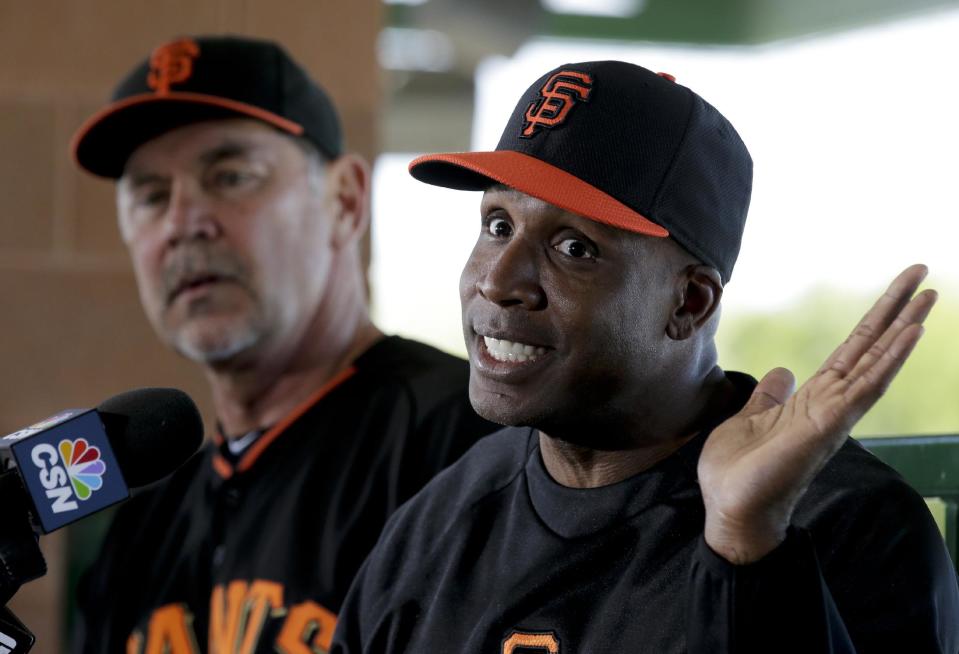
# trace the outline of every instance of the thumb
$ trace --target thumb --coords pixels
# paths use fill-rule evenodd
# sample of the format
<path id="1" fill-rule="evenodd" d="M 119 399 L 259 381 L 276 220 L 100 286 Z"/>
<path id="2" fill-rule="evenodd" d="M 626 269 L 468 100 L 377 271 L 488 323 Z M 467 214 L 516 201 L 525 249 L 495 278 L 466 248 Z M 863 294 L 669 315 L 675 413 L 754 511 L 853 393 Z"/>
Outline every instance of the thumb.
<path id="1" fill-rule="evenodd" d="M 795 378 L 792 372 L 785 368 L 774 368 L 760 380 L 741 413 L 747 415 L 754 415 L 785 403 L 795 390 Z"/>

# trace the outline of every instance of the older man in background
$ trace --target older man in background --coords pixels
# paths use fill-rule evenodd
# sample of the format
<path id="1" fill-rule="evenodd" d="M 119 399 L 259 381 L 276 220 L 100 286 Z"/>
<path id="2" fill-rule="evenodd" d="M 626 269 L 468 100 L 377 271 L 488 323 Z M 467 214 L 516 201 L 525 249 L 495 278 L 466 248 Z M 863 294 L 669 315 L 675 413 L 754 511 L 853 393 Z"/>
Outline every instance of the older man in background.
<path id="1" fill-rule="evenodd" d="M 81 168 L 115 181 L 120 232 L 131 256 L 144 311 L 164 343 L 203 368 L 211 389 L 218 428 L 210 444 L 176 474 L 120 509 L 99 559 L 81 584 L 78 652 L 305 652 L 328 648 L 339 608 L 350 582 L 392 511 L 492 426 L 474 414 L 466 398 L 466 363 L 419 343 L 383 335 L 370 320 L 359 243 L 368 222 L 369 168 L 365 160 L 344 151 L 337 113 L 327 96 L 277 44 L 245 38 L 182 38 L 160 46 L 116 87 L 111 103 L 87 121 L 75 137 L 73 150 Z"/>

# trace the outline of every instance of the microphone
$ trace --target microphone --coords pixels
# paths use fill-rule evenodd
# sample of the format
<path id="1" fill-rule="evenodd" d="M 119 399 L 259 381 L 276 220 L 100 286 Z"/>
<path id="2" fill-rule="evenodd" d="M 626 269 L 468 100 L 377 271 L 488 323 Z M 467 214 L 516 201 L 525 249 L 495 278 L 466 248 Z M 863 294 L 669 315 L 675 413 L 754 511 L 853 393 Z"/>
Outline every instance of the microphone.
<path id="1" fill-rule="evenodd" d="M 3 438 L 0 445 L 9 449 L 28 494 L 41 531 L 48 533 L 127 498 L 131 487 L 147 485 L 173 472 L 199 448 L 203 434 L 202 420 L 195 405 L 186 393 L 172 388 L 145 388 L 126 392 L 107 399 L 94 410 L 69 409 Z"/>
<path id="2" fill-rule="evenodd" d="M 201 445 L 204 426 L 198 410 L 188 395 L 173 388 L 143 388 L 122 393 L 106 400 L 94 409 L 69 409 L 0 439 L 0 459 L 6 459 L 5 471 L 0 473 L 0 604 L 4 604 L 22 584 L 45 574 L 46 567 L 36 542 L 35 532 L 48 533 L 130 497 L 128 488 L 146 485 L 165 477 L 186 461 Z"/>
<path id="3" fill-rule="evenodd" d="M 0 654 L 24 654 L 31 649 L 35 641 L 34 635 L 4 606 L 0 611 Z"/>

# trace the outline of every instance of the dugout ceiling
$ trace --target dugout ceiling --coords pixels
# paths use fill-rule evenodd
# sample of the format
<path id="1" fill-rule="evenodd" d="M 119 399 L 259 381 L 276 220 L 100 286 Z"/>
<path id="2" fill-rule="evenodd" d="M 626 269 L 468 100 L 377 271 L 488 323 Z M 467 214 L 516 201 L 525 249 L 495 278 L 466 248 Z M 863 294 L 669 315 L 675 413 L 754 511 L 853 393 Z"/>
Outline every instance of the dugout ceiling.
<path id="1" fill-rule="evenodd" d="M 468 35 L 470 41 L 489 40 L 495 44 L 505 36 L 524 31 L 529 35 L 669 42 L 720 45 L 755 45 L 872 24 L 923 11 L 944 7 L 959 7 L 959 0 L 620 0 L 608 4 L 620 7 L 625 15 L 613 16 L 574 14 L 543 8 L 554 4 L 546 0 L 427 0 L 417 4 L 392 4 L 388 6 L 387 21 L 394 26 L 445 28 L 453 34 Z M 605 0 L 596 0 L 594 6 L 606 5 Z M 589 6 L 591 2 L 585 0 L 576 4 Z"/>
<path id="2" fill-rule="evenodd" d="M 541 37 L 668 43 L 721 47 L 762 47 L 889 22 L 919 14 L 959 8 L 959 0 L 391 0 L 385 5 L 384 22 L 387 36 L 397 36 L 389 32 L 428 34 L 444 42 L 446 63 L 435 70 L 418 69 L 407 62 L 390 62 L 388 52 L 410 55 L 416 43 L 394 42 L 381 36 L 380 55 L 387 85 L 384 94 L 388 104 L 381 123 L 381 150 L 402 152 L 455 150 L 468 147 L 473 103 L 473 74 L 478 63 L 491 55 L 511 56 L 520 45 L 532 38 Z M 620 15 L 589 15 L 568 13 L 556 8 L 572 2 L 587 10 L 616 6 Z M 425 53 L 428 62 L 436 63 L 436 55 Z"/>

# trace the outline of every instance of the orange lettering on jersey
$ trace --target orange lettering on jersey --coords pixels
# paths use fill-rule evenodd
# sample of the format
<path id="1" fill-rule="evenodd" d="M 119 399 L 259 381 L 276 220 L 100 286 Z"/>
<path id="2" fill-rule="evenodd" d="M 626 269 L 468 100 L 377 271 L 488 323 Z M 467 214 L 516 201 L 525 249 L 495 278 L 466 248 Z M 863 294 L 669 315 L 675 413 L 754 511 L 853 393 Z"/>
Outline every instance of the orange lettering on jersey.
<path id="1" fill-rule="evenodd" d="M 326 653 L 330 649 L 337 620 L 336 615 L 320 605 L 312 601 L 307 601 L 291 608 L 282 630 L 275 643 L 277 650 L 283 654 L 309 654 Z"/>
<path id="2" fill-rule="evenodd" d="M 244 607 L 244 619 L 245 629 L 239 654 L 252 654 L 256 649 L 264 625 L 271 610 L 280 609 L 283 605 L 283 587 L 275 582 L 256 580 L 250 587 Z"/>
<path id="3" fill-rule="evenodd" d="M 210 614 L 209 649 L 210 654 L 250 654 L 256 649 L 262 630 L 271 610 L 281 609 L 283 602 L 283 586 L 274 582 L 258 580 L 251 584 L 241 581 L 232 581 L 225 590 L 221 584 L 215 587 L 211 596 Z"/>
<path id="4" fill-rule="evenodd" d="M 230 583 L 226 591 L 221 584 L 214 587 L 211 597 L 209 634 L 209 654 L 233 654 L 238 646 L 238 635 L 242 606 L 248 587 L 247 583 L 242 581 L 235 581 Z"/>
<path id="5" fill-rule="evenodd" d="M 558 654 L 559 650 L 559 640 L 552 632 L 521 632 L 513 631 L 504 641 L 502 647 L 502 654 L 512 654 L 518 648 L 543 650 L 552 654 Z"/>
<path id="6" fill-rule="evenodd" d="M 195 654 L 199 652 L 192 628 L 192 617 L 183 604 L 171 604 L 154 610 L 148 624 L 144 654 Z M 131 642 L 136 636 L 131 636 L 127 643 L 127 650 L 129 653 Z"/>

